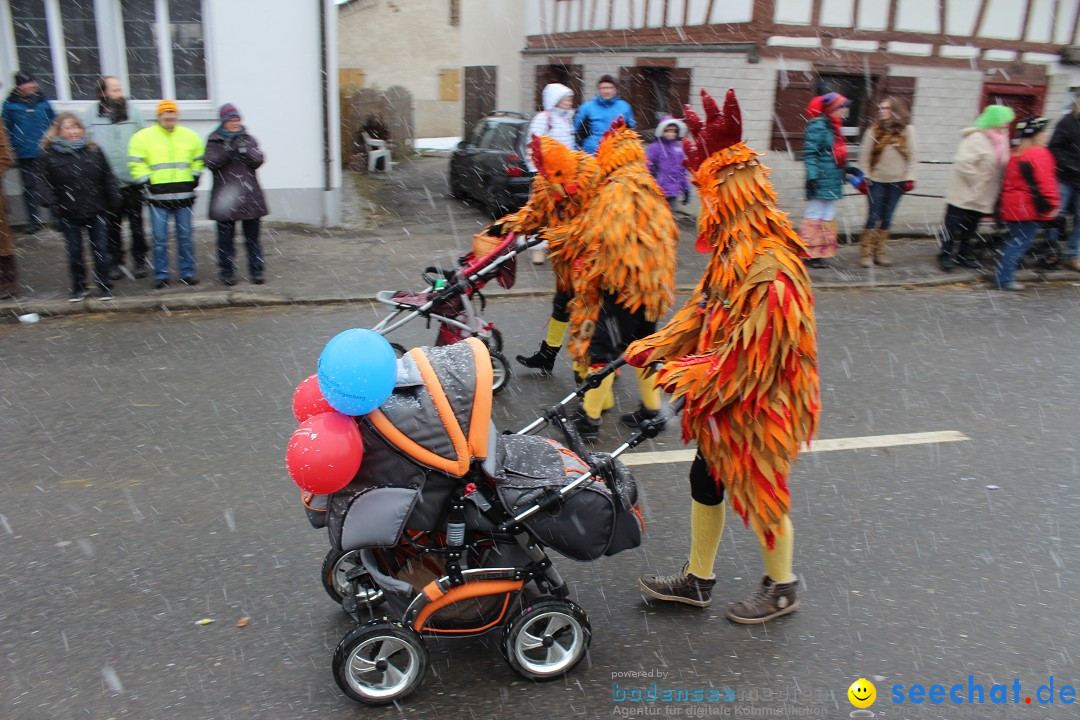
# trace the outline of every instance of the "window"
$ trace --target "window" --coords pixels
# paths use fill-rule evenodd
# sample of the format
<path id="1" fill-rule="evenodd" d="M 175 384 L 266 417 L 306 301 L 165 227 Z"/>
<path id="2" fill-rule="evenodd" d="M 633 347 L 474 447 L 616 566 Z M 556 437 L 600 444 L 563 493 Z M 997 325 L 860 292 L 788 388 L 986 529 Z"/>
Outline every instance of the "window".
<path id="1" fill-rule="evenodd" d="M 180 100 L 203 100 L 208 98 L 202 5 L 203 0 L 8 0 L 18 68 L 33 74 L 46 97 L 62 100 L 94 100 L 97 96 L 97 79 L 104 74 L 117 75 L 133 97 L 139 99 L 173 98 Z"/>
<path id="2" fill-rule="evenodd" d="M 514 151 L 519 141 L 521 127 L 519 123 L 499 122 L 489 122 L 479 144 L 480 149 L 500 151 Z"/>

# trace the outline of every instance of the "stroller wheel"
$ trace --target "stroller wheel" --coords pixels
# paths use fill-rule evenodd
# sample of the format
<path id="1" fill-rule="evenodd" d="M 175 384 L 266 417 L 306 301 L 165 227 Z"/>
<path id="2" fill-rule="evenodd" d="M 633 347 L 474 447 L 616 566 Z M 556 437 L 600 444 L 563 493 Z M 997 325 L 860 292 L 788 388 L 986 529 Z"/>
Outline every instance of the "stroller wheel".
<path id="1" fill-rule="evenodd" d="M 503 349 L 503 337 L 501 331 L 496 328 L 491 328 L 491 334 L 483 339 L 489 351 L 490 352 L 501 353 Z"/>
<path id="2" fill-rule="evenodd" d="M 493 393 L 498 393 L 505 388 L 508 383 L 511 376 L 510 366 L 506 358 L 500 353 L 496 351 L 491 351 L 490 355 L 493 367 L 493 380 L 492 389 Z"/>
<path id="3" fill-rule="evenodd" d="M 370 705 L 389 704 L 413 692 L 422 682 L 428 666 L 428 651 L 422 638 L 413 630 L 396 623 L 382 620 L 355 627 L 340 641 L 333 658 L 334 678 L 343 691 L 352 699 Z"/>
<path id="4" fill-rule="evenodd" d="M 591 626 L 585 612 L 574 603 L 566 600 L 545 599 L 528 606 L 507 625 L 502 644 L 503 654 L 509 665 L 522 676 L 537 681 L 551 680 L 562 676 L 576 666 L 585 655 L 591 641 Z"/>
<path id="5" fill-rule="evenodd" d="M 348 573 L 360 565 L 359 550 L 353 550 L 346 552 L 332 549 L 327 554 L 322 564 L 321 577 L 323 586 L 328 595 L 340 604 L 347 597 L 353 595 L 353 589 L 347 577 Z M 358 609 L 375 606 L 385 600 L 383 590 L 365 573 L 358 581 L 359 588 L 356 597 L 356 604 Z"/>

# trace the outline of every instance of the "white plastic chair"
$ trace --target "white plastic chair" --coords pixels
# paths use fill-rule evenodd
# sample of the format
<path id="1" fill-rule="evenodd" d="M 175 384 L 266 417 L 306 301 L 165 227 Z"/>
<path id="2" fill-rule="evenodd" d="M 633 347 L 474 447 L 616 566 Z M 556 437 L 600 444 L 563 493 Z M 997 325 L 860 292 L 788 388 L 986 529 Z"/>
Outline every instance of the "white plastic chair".
<path id="1" fill-rule="evenodd" d="M 392 164 L 391 157 L 391 153 L 387 145 L 387 141 L 372 138 L 368 133 L 362 132 L 361 134 L 367 150 L 368 156 L 368 173 L 376 172 L 380 157 L 384 163 L 384 171 L 389 172 Z"/>

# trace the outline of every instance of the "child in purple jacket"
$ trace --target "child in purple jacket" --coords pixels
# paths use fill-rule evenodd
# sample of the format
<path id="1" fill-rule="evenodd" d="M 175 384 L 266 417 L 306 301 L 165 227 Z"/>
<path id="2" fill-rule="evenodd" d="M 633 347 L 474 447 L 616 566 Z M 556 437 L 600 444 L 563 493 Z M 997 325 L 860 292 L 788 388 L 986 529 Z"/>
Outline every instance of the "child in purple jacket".
<path id="1" fill-rule="evenodd" d="M 681 194 L 683 205 L 689 204 L 690 186 L 684 162 L 686 158 L 682 145 L 682 138 L 688 133 L 685 124 L 680 120 L 669 116 L 662 119 L 656 129 L 656 141 L 648 146 L 646 153 L 649 168 L 674 211 L 676 200 Z"/>

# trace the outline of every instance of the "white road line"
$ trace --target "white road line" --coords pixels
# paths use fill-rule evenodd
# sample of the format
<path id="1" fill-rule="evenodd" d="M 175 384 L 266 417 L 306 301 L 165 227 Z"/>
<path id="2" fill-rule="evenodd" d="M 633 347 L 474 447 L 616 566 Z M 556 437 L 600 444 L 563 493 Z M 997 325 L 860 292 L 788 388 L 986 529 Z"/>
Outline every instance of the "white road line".
<path id="1" fill-rule="evenodd" d="M 804 452 L 824 452 L 842 450 L 851 450 L 966 441 L 971 439 L 962 433 L 955 431 L 932 432 L 841 438 L 814 441 Z M 630 466 L 685 462 L 691 462 L 696 454 L 696 449 L 682 449 L 669 451 L 629 453 L 620 458 L 625 465 Z"/>

